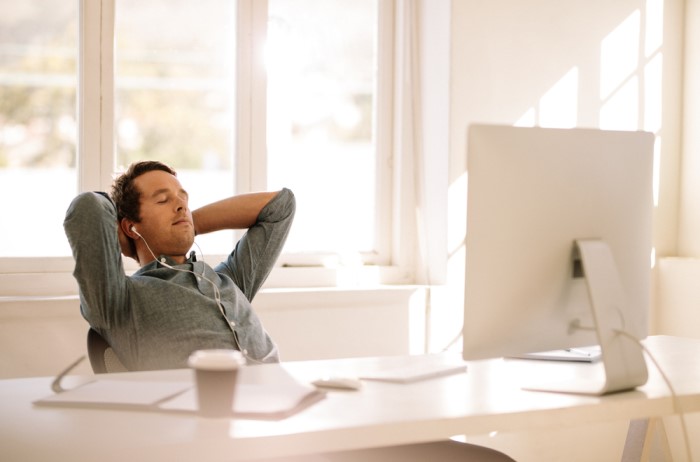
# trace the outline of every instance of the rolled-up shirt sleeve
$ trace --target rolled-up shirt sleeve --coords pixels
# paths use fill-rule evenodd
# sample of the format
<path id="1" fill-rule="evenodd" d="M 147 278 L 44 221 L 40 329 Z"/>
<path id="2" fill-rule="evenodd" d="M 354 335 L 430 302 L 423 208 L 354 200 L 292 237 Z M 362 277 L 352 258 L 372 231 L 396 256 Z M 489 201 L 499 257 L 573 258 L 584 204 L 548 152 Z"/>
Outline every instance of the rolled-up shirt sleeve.
<path id="1" fill-rule="evenodd" d="M 239 241 L 233 251 L 226 260 L 217 266 L 216 271 L 228 274 L 249 300 L 253 299 L 273 268 L 282 250 L 292 224 L 296 208 L 296 203 L 294 195 L 291 190 L 285 188 L 280 191 L 261 211 L 256 222 L 244 235 Z"/>

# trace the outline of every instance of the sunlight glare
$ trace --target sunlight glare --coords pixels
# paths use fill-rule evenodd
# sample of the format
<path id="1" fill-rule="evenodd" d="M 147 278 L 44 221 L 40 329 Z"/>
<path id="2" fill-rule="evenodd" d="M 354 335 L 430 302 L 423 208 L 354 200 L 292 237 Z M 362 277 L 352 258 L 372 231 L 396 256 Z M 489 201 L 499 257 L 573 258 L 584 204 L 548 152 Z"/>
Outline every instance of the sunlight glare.
<path id="1" fill-rule="evenodd" d="M 660 169 L 661 146 L 662 142 L 660 136 L 656 135 L 654 146 L 653 163 L 653 199 L 654 207 L 658 207 L 659 203 L 660 185 Z"/>
<path id="2" fill-rule="evenodd" d="M 639 80 L 636 76 L 631 78 L 619 89 L 614 94 L 609 100 L 602 105 L 600 112 L 600 128 L 607 130 L 637 130 L 639 125 Z"/>
<path id="3" fill-rule="evenodd" d="M 467 185 L 468 177 L 468 173 L 465 172 L 452 182 L 448 190 L 448 216 L 453 218 L 449 219 L 448 229 L 447 244 L 450 255 L 464 245 L 466 233 Z"/>
<path id="4" fill-rule="evenodd" d="M 601 42 L 601 79 L 600 84 L 601 100 L 605 101 L 635 72 L 638 66 L 640 43 L 640 11 L 636 10 L 626 19 Z"/>
<path id="5" fill-rule="evenodd" d="M 529 108 L 513 125 L 519 127 L 531 127 L 538 126 L 552 128 L 572 128 L 577 126 L 578 118 L 579 74 L 579 67 L 573 67 L 560 78 L 539 100 L 537 107 Z"/>
<path id="6" fill-rule="evenodd" d="M 558 82 L 554 84 L 540 100 L 539 104 L 540 108 L 540 116 L 539 125 L 543 127 L 556 128 L 572 128 L 577 125 L 579 74 L 578 67 L 572 67 Z"/>
<path id="7" fill-rule="evenodd" d="M 647 58 L 651 57 L 656 51 L 660 49 L 663 43 L 663 32 L 664 10 L 664 0 L 646 0 L 645 21 L 645 54 Z"/>
<path id="8" fill-rule="evenodd" d="M 655 56 L 646 65 L 644 69 L 644 129 L 653 133 L 658 133 L 662 126 L 662 102 L 663 98 L 662 89 L 663 55 L 659 53 Z"/>
<path id="9" fill-rule="evenodd" d="M 514 126 L 519 127 L 534 127 L 536 123 L 536 113 L 534 108 L 530 108 L 515 122 Z"/>

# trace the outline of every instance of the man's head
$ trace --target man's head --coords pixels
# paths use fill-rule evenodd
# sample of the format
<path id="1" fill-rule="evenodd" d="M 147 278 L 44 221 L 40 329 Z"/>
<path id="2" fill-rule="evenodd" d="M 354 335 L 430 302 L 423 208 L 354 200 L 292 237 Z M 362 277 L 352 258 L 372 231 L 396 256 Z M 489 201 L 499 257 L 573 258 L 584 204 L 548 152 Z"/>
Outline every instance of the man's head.
<path id="1" fill-rule="evenodd" d="M 142 161 L 131 164 L 126 171 L 117 178 L 112 185 L 111 196 L 116 206 L 119 222 L 122 218 L 126 218 L 135 222 L 140 222 L 140 192 L 137 188 L 135 182 L 136 178 L 148 172 L 158 170 L 176 176 L 176 172 L 168 166 L 158 161 Z"/>
<path id="2" fill-rule="evenodd" d="M 189 197 L 178 181 L 175 171 L 166 165 L 156 161 L 144 161 L 132 164 L 127 171 L 115 180 L 112 190 L 112 198 L 116 206 L 119 225 L 124 235 L 130 239 L 131 252 L 142 265 L 162 254 L 179 259 L 184 256 L 194 241 L 194 228 L 188 202 Z"/>

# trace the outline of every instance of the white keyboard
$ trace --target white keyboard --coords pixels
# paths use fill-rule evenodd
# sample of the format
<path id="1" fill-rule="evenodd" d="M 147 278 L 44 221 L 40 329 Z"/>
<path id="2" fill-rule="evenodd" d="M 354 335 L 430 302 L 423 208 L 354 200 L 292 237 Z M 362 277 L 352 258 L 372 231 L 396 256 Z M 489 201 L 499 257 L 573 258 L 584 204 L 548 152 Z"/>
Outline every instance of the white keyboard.
<path id="1" fill-rule="evenodd" d="M 467 368 L 466 362 L 460 360 L 450 359 L 434 356 L 416 356 L 416 357 L 394 365 L 390 365 L 379 370 L 363 373 L 359 378 L 367 380 L 383 381 L 401 383 L 409 383 L 427 379 L 466 372 Z"/>

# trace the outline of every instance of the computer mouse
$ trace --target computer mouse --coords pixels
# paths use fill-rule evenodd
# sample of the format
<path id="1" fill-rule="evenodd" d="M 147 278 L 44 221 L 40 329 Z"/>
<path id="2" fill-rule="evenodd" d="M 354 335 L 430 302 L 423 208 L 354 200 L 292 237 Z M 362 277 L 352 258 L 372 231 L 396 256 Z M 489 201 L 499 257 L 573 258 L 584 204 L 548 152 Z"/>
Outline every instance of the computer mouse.
<path id="1" fill-rule="evenodd" d="M 313 381 L 312 384 L 321 388 L 329 388 L 343 390 L 349 390 L 354 391 L 359 390 L 362 386 L 361 380 L 352 377 L 330 376 L 325 376 Z"/>

